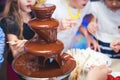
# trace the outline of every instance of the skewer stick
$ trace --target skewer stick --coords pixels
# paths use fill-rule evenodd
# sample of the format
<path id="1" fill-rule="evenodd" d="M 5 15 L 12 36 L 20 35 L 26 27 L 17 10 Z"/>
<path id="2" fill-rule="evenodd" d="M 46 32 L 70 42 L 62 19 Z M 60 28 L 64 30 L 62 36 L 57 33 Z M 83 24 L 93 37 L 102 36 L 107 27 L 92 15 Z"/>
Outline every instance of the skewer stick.
<path id="1" fill-rule="evenodd" d="M 12 40 L 5 43 L 13 44 L 12 45 L 16 44 L 16 42 L 20 41 L 18 40 Z M 26 41 L 25 42 L 29 40 L 24 40 L 26 39 L 22 40 L 22 41 Z"/>
<path id="2" fill-rule="evenodd" d="M 80 75 L 81 71 L 82 71 L 85 64 L 89 59 L 91 55 L 89 53 L 87 57 L 81 66 L 78 66 L 78 76 Z M 77 76 L 77 80 L 79 80 L 79 76 L 78 78 Z"/>
<path id="3" fill-rule="evenodd" d="M 9 43 L 10 45 L 14 45 L 17 41 L 9 41 L 5 43 Z"/>

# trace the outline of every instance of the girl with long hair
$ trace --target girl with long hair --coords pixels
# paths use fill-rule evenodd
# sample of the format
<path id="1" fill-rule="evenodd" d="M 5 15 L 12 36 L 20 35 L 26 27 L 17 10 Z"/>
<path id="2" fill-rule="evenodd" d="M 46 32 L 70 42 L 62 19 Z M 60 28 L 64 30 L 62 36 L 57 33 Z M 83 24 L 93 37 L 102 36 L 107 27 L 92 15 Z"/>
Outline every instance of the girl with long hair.
<path id="1" fill-rule="evenodd" d="M 11 64 L 14 58 L 20 54 L 24 52 L 24 44 L 35 35 L 35 32 L 29 27 L 27 23 L 28 23 L 29 20 L 33 18 L 32 14 L 31 16 L 32 9 L 31 11 L 31 6 L 33 6 L 36 2 L 36 0 L 6 0 L 6 3 L 5 8 L 3 13 L 3 17 L 1 21 L 2 24 L 0 25 L 4 27 L 4 30 L 6 35 L 6 39 L 7 43 L 6 41 L 8 47 L 6 47 L 10 49 L 8 50 L 7 48 L 7 55 L 8 53 L 7 60 L 7 67 L 8 71 L 7 69 L 8 77 L 7 75 L 8 80 L 17 80 L 17 76 L 15 79 L 15 76 L 12 74 L 15 74 L 13 70 L 12 69 Z"/>

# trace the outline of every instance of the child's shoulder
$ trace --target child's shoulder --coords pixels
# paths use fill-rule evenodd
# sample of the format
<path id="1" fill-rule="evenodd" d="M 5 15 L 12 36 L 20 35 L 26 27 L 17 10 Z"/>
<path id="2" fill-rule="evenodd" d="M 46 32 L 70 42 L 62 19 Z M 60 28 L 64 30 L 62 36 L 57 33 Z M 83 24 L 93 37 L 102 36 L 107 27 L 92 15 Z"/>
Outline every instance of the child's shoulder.
<path id="1" fill-rule="evenodd" d="M 8 17 L 3 17 L 0 21 L 0 25 L 4 31 L 5 32 L 9 30 L 13 30 L 18 27 L 15 26 L 18 26 L 18 23 L 14 16 L 10 16 Z"/>
<path id="2" fill-rule="evenodd" d="M 5 22 L 9 23 L 7 22 L 11 22 L 15 21 L 15 17 L 13 16 L 9 16 L 7 17 L 3 17 L 0 21 L 0 22 L 4 23 Z"/>
<path id="3" fill-rule="evenodd" d="M 8 27 L 12 25 L 17 25 L 18 24 L 17 20 L 14 16 L 10 16 L 8 17 L 3 17 L 0 21 L 0 25 L 4 26 L 5 28 L 5 26 Z"/>

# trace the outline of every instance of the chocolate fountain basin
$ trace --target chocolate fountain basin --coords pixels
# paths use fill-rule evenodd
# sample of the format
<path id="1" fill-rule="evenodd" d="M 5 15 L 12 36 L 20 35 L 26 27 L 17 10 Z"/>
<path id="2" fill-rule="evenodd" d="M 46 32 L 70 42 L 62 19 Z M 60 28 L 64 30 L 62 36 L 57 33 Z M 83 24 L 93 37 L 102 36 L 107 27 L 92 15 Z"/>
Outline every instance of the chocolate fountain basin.
<path id="1" fill-rule="evenodd" d="M 39 78 L 50 78 L 63 76 L 67 75 L 76 67 L 76 63 L 74 59 L 68 54 L 64 53 L 61 55 L 62 59 L 62 61 L 64 64 L 60 67 L 57 66 L 59 65 L 54 62 L 50 64 L 52 64 L 51 66 L 49 63 L 49 66 L 43 67 L 39 66 L 39 64 L 36 58 L 39 56 L 35 56 L 33 55 L 28 53 L 24 53 L 24 54 L 18 56 L 13 62 L 12 66 L 15 72 L 23 76 L 24 77 Z"/>

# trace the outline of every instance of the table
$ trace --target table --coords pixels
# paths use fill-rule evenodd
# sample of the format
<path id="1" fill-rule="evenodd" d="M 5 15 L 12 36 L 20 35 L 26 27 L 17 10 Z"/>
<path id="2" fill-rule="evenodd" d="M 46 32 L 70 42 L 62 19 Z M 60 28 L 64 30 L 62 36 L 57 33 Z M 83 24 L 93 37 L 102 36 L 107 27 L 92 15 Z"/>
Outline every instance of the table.
<path id="1" fill-rule="evenodd" d="M 114 72 L 120 72 L 120 59 L 112 59 L 112 63 L 110 67 L 111 67 L 113 73 Z"/>

